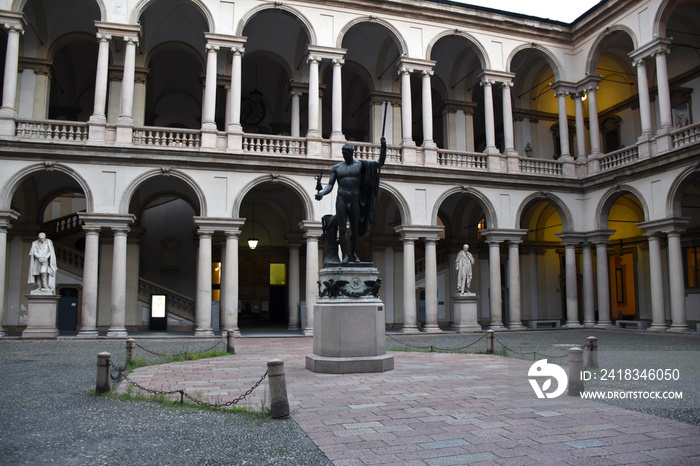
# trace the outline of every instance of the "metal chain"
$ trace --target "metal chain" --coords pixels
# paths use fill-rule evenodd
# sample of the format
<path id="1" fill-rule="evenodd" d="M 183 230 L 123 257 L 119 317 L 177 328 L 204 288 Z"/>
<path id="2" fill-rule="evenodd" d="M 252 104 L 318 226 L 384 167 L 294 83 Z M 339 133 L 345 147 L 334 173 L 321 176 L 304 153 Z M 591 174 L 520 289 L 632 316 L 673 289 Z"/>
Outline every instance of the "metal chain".
<path id="1" fill-rule="evenodd" d="M 143 346 L 138 343 L 135 343 L 135 346 L 150 354 L 164 358 L 172 357 L 187 354 L 187 352 L 182 352 L 171 354 L 159 353 L 155 351 L 149 349 Z M 225 347 L 225 340 L 222 338 L 221 340 L 216 342 L 213 346 L 206 350 L 199 352 L 207 352 L 211 351 L 223 342 Z"/>
<path id="2" fill-rule="evenodd" d="M 508 347 L 502 342 L 494 335 L 494 340 L 500 344 L 506 351 L 514 354 L 525 355 L 529 356 L 531 353 L 536 360 L 537 355 L 543 356 L 547 359 L 562 359 L 567 357 L 568 353 L 564 355 L 558 356 L 552 355 L 548 355 L 537 350 L 529 352 L 515 351 Z M 571 346 L 572 348 L 577 347 L 581 349 L 586 349 L 589 345 L 587 341 L 584 345 L 575 345 Z"/>
<path id="3" fill-rule="evenodd" d="M 267 370 L 260 379 L 252 387 L 239 397 L 224 403 L 218 404 L 201 401 L 196 399 L 181 389 L 168 391 L 164 390 L 151 389 L 143 386 L 132 380 L 126 375 L 126 370 L 123 368 L 116 365 L 110 361 L 111 367 L 119 372 L 117 377 L 110 376 L 113 380 L 122 379 L 142 391 L 148 393 L 159 395 L 167 395 L 180 394 L 180 402 L 183 403 L 185 398 L 196 404 L 206 407 L 212 407 L 216 408 L 227 407 L 238 403 L 243 400 L 255 390 L 264 380 L 269 375 Z"/>
<path id="4" fill-rule="evenodd" d="M 461 347 L 453 348 L 442 348 L 434 346 L 435 345 L 425 346 L 415 345 L 400 341 L 388 335 L 387 337 L 396 342 L 403 345 L 410 347 L 421 349 L 430 349 L 431 351 L 436 350 L 440 351 L 449 352 L 463 350 L 472 346 L 480 341 L 486 337 L 485 334 L 473 342 L 467 345 Z"/>

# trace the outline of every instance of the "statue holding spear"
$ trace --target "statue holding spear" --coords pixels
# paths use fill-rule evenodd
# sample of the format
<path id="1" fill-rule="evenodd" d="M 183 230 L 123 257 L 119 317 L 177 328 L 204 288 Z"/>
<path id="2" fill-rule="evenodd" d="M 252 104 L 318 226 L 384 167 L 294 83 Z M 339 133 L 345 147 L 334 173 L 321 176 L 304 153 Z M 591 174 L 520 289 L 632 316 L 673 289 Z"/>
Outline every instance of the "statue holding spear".
<path id="1" fill-rule="evenodd" d="M 380 171 L 385 162 L 387 149 L 384 135 L 388 102 L 385 102 L 383 128 L 380 143 L 380 153 L 378 161 L 354 160 L 354 147 L 346 143 L 342 148 L 344 161 L 333 166 L 330 172 L 329 181 L 326 187 L 316 193 L 315 200 L 320 200 L 327 194 L 331 192 L 336 182 L 338 186 L 335 221 L 337 225 L 343 264 L 361 262 L 356 253 L 357 238 L 365 234 L 374 223 L 379 186 Z M 346 235 L 346 230 L 348 222 L 350 226 L 350 237 L 348 242 Z M 317 176 L 317 190 L 321 179 Z"/>

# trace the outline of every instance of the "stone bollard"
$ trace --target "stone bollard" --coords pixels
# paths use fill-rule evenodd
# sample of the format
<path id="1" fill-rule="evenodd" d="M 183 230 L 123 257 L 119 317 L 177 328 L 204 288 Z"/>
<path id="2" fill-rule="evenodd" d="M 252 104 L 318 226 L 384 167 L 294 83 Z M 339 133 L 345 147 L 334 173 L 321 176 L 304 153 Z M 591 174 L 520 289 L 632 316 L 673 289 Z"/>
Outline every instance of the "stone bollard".
<path id="1" fill-rule="evenodd" d="M 581 375 L 583 368 L 583 349 L 576 347 L 569 348 L 568 359 L 569 364 L 568 371 L 568 396 L 579 396 L 584 389 L 583 381 Z"/>
<path id="2" fill-rule="evenodd" d="M 107 352 L 102 352 L 98 354 L 97 363 L 96 392 L 100 394 L 108 393 L 111 389 L 110 384 L 110 376 L 111 354 Z"/>
<path id="3" fill-rule="evenodd" d="M 275 359 L 268 362 L 268 373 L 271 402 L 271 417 L 276 419 L 287 417 L 290 411 L 288 401 L 284 368 L 284 361 Z"/>
<path id="4" fill-rule="evenodd" d="M 231 354 L 235 354 L 234 337 L 234 331 L 230 329 L 227 333 L 227 347 L 226 349 L 227 353 Z"/>
<path id="5" fill-rule="evenodd" d="M 126 340 L 127 364 L 127 365 L 131 365 L 134 363 L 135 359 L 135 354 L 136 346 L 135 339 L 130 338 Z"/>
<path id="6" fill-rule="evenodd" d="M 486 335 L 487 333 L 487 354 L 493 354 L 494 352 L 494 346 L 493 342 L 494 336 L 494 331 L 492 330 L 487 330 Z"/>
<path id="7" fill-rule="evenodd" d="M 598 351 L 597 338 L 592 336 L 587 338 L 587 346 L 589 350 L 587 362 L 587 368 L 599 368 L 598 359 Z"/>

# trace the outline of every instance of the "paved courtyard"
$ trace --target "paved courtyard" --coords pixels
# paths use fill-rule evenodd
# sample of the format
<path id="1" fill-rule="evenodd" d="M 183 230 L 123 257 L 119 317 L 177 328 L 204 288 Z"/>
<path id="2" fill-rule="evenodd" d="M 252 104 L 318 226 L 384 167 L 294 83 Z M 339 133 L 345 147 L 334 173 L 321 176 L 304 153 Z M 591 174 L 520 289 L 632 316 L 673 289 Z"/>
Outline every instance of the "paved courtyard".
<path id="1" fill-rule="evenodd" d="M 700 464 L 700 427 L 614 406 L 564 395 L 551 399 L 537 399 L 526 375 L 533 362 L 493 355 L 413 352 L 394 352 L 395 369 L 386 373 L 341 375 L 317 374 L 305 369 L 304 357 L 312 351 L 312 340 L 308 338 L 244 338 L 236 340 L 236 354 L 221 358 L 137 369 L 129 379 L 152 389 L 166 390 L 181 389 L 214 402 L 223 402 L 245 391 L 264 373 L 268 359 L 277 358 L 284 360 L 289 400 L 294 419 L 309 437 L 334 464 L 424 464 L 435 465 L 458 464 L 597 464 Z M 256 390 L 246 404 L 253 409 L 263 403 L 264 390 Z M 697 373 L 683 375 L 699 380 Z"/>
<path id="2" fill-rule="evenodd" d="M 219 404 L 241 395 L 261 378 L 270 359 L 284 360 L 292 419 L 271 421 L 248 415 L 172 408 L 164 405 L 91 396 L 88 392 L 95 385 L 96 353 L 110 351 L 116 364 L 124 363 L 125 345 L 122 340 L 61 338 L 53 341 L 0 340 L 0 464 L 55 464 L 78 465 L 146 464 L 272 464 L 357 465 L 366 464 L 534 464 L 632 464 L 669 465 L 700 464 L 700 336 L 613 331 L 563 330 L 497 333 L 496 352 L 516 352 L 530 360 L 495 355 L 424 352 L 420 349 L 485 350 L 485 341 L 478 335 L 387 335 L 387 346 L 410 351 L 393 351 L 395 369 L 386 373 L 341 375 L 318 374 L 305 370 L 304 357 L 311 352 L 312 338 L 271 336 L 236 339 L 236 354 L 219 358 L 139 368 L 128 376 L 138 383 L 157 390 L 182 389 L 194 397 Z M 591 332 L 599 338 L 601 363 L 605 367 L 645 366 L 680 368 L 680 380 L 671 382 L 648 381 L 642 389 L 683 391 L 683 400 L 635 402 L 624 410 L 625 403 L 596 402 L 563 395 L 552 399 L 537 400 L 527 374 L 534 360 L 546 355 L 562 366 L 570 344 L 582 344 Z M 153 334 L 134 335 L 140 347 L 136 356 L 159 360 L 143 348 L 165 353 L 202 351 L 216 345 L 221 349 L 224 341 L 182 337 L 153 338 Z M 256 411 L 270 399 L 264 382 L 241 405 Z M 606 387 L 627 390 L 640 388 L 624 383 Z M 607 388 L 598 381 L 586 388 Z M 126 382 L 118 390 L 127 391 Z"/>

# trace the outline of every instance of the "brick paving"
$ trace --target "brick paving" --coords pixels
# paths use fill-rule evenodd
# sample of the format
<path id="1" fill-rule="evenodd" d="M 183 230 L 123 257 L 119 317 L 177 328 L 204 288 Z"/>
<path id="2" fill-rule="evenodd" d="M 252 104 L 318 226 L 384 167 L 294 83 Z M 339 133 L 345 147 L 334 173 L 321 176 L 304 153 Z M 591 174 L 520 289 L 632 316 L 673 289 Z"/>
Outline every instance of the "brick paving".
<path id="1" fill-rule="evenodd" d="M 265 373 L 267 361 L 277 358 L 284 360 L 288 395 L 293 418 L 325 455 L 336 465 L 392 464 L 412 465 L 493 464 L 513 465 L 611 464 L 700 464 L 700 427 L 565 395 L 554 399 L 538 400 L 526 379 L 531 362 L 491 355 L 394 352 L 395 369 L 384 373 L 337 375 L 312 373 L 305 368 L 305 355 L 312 353 L 312 338 L 245 338 L 236 340 L 236 354 L 219 358 L 140 368 L 129 375 L 131 380 L 150 389 L 167 390 L 183 389 L 195 398 L 221 403 L 236 397 L 252 386 Z M 256 411 L 270 399 L 262 385 L 241 404 Z M 127 390 L 123 382 L 117 390 Z"/>

